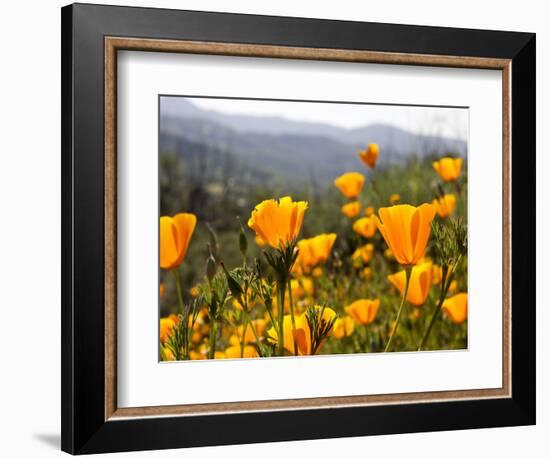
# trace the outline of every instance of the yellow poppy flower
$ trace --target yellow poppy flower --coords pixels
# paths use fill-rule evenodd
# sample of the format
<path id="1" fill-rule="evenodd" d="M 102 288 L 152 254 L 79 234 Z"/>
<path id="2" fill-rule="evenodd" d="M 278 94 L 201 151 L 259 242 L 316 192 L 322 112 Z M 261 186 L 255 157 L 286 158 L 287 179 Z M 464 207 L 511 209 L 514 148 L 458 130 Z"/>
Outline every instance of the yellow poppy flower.
<path id="1" fill-rule="evenodd" d="M 455 181 L 461 175 L 462 159 L 460 158 L 443 157 L 439 160 L 432 163 L 434 169 L 440 176 L 444 181 Z"/>
<path id="2" fill-rule="evenodd" d="M 424 304 L 430 291 L 432 284 L 432 262 L 428 261 L 429 262 L 423 262 L 413 267 L 411 274 L 407 298 L 408 302 L 416 306 Z M 406 279 L 406 275 L 405 271 L 401 271 L 387 276 L 388 280 L 403 294 L 405 287 Z"/>
<path id="3" fill-rule="evenodd" d="M 401 198 L 399 194 L 395 193 L 389 196 L 389 202 L 393 205 L 400 201 Z"/>
<path id="4" fill-rule="evenodd" d="M 180 213 L 172 217 L 166 216 L 160 217 L 160 227 L 159 231 L 160 247 L 160 267 L 164 269 L 173 269 L 178 267 L 184 259 L 187 252 L 188 246 L 196 224 L 196 216 L 189 213 Z"/>
<path id="5" fill-rule="evenodd" d="M 442 307 L 443 311 L 448 318 L 455 324 L 460 324 L 464 322 L 467 318 L 468 310 L 467 301 L 467 293 L 459 293 L 455 295 L 450 297 L 444 301 Z"/>
<path id="6" fill-rule="evenodd" d="M 236 359 L 241 358 L 241 349 L 240 345 L 235 345 L 225 348 L 225 358 L 230 359 Z M 251 345 L 245 345 L 243 352 L 243 358 L 255 358 L 260 357 L 255 347 Z"/>
<path id="7" fill-rule="evenodd" d="M 334 180 L 334 184 L 340 191 L 344 196 L 350 199 L 355 199 L 360 193 L 364 183 L 365 179 L 364 175 L 358 172 L 347 172 L 342 175 Z"/>
<path id="8" fill-rule="evenodd" d="M 312 331 L 309 326 L 306 313 L 302 313 L 296 320 L 296 328 L 293 334 L 294 339 L 296 342 L 299 355 L 309 355 L 314 354 L 311 344 L 311 337 Z M 336 313 L 330 307 L 325 307 L 322 315 L 320 319 L 326 323 L 330 322 L 336 317 Z M 315 307 L 318 311 L 323 308 L 317 304 Z M 285 346 L 286 344 L 286 336 L 285 338 Z M 317 349 L 318 352 L 321 345 Z"/>
<path id="9" fill-rule="evenodd" d="M 342 213 L 349 218 L 354 218 L 358 215 L 360 211 L 361 205 L 358 201 L 354 201 L 343 205 L 341 208 Z"/>
<path id="10" fill-rule="evenodd" d="M 294 348 L 295 342 L 299 356 L 310 355 L 312 351 L 311 342 L 311 332 L 306 313 L 295 315 L 295 329 L 293 333 L 291 314 L 283 316 L 284 340 L 284 347 L 288 353 L 294 354 Z M 326 306 L 321 319 L 327 323 L 330 322 L 336 315 L 335 311 Z M 274 327 L 268 330 L 268 336 L 272 342 L 277 343 L 278 337 Z M 322 308 L 319 306 L 314 306 L 318 309 Z"/>
<path id="11" fill-rule="evenodd" d="M 366 325 L 372 323 L 376 317 L 377 312 L 381 301 L 377 299 L 373 300 L 365 299 L 361 299 L 355 301 L 351 304 L 345 307 L 346 313 L 354 319 L 358 323 L 362 325 Z"/>
<path id="12" fill-rule="evenodd" d="M 369 143 L 366 150 L 361 150 L 358 154 L 363 163 L 369 167 L 374 169 L 379 153 L 379 148 L 378 144 L 374 143 Z"/>
<path id="13" fill-rule="evenodd" d="M 360 276 L 363 278 L 367 280 L 370 280 L 372 277 L 372 270 L 370 267 L 366 267 L 361 271 Z"/>
<path id="14" fill-rule="evenodd" d="M 312 238 L 304 239 L 300 240 L 297 245 L 299 252 L 295 265 L 300 268 L 303 272 L 307 273 L 312 268 L 327 261 L 337 236 L 334 232 L 327 234 L 321 234 Z"/>
<path id="15" fill-rule="evenodd" d="M 273 199 L 264 201 L 257 205 L 251 214 L 248 225 L 265 243 L 273 248 L 278 249 L 295 242 L 300 232 L 305 212 L 309 206 L 306 201 L 293 202 L 291 197 L 281 197 L 278 202 Z"/>
<path id="16" fill-rule="evenodd" d="M 456 291 L 457 287 L 457 282 L 456 280 L 452 280 L 450 285 L 449 286 L 448 292 L 453 293 Z"/>
<path id="17" fill-rule="evenodd" d="M 252 325 L 253 325 L 257 335 L 260 337 L 263 335 L 266 327 L 266 321 L 262 319 L 257 319 L 252 321 Z M 244 339 L 245 343 L 252 343 L 257 342 L 253 330 L 249 324 L 247 327 Z M 244 326 L 240 325 L 237 329 L 237 333 L 236 337 L 238 338 L 238 342 L 242 341 L 243 334 L 243 330 Z"/>
<path id="18" fill-rule="evenodd" d="M 173 353 L 169 348 L 162 346 L 161 347 L 161 352 L 163 353 L 165 362 L 166 361 L 175 361 L 175 357 Z"/>
<path id="19" fill-rule="evenodd" d="M 365 210 L 364 212 L 366 216 L 370 216 L 376 213 L 374 207 L 370 206 L 368 206 Z"/>
<path id="20" fill-rule="evenodd" d="M 442 219 L 452 214 L 455 209 L 456 205 L 456 196 L 453 194 L 445 194 L 444 196 L 434 199 L 432 203 L 435 207 L 438 214 Z"/>
<path id="21" fill-rule="evenodd" d="M 284 345 L 287 352 L 294 354 L 294 338 L 293 333 L 292 318 L 290 314 L 283 316 Z M 278 346 L 278 335 L 272 326 L 267 332 L 268 338 Z M 297 331 L 299 326 L 304 326 L 304 322 L 301 318 L 301 315 L 294 315 Z M 309 333 L 309 327 L 306 320 L 305 325 L 307 329 L 307 333 Z M 298 348 L 299 354 L 303 354 L 300 348 Z M 302 344 L 305 346 L 305 343 Z M 304 329 L 304 333 L 306 332 Z"/>
<path id="22" fill-rule="evenodd" d="M 208 308 L 204 308 L 200 309 L 197 315 L 194 327 L 194 329 L 198 329 L 200 326 L 205 324 L 206 322 L 206 318 L 208 317 L 209 313 L 207 309 Z M 192 317 L 190 317 L 190 324 L 192 320 Z"/>
<path id="23" fill-rule="evenodd" d="M 196 344 L 201 342 L 206 338 L 202 334 L 198 332 L 194 332 L 191 336 L 191 342 Z"/>
<path id="24" fill-rule="evenodd" d="M 346 316 L 341 318 L 337 318 L 334 324 L 332 334 L 335 338 L 339 340 L 352 334 L 355 328 L 355 321 L 350 316 Z"/>
<path id="25" fill-rule="evenodd" d="M 314 284 L 312 279 L 308 277 L 302 277 L 298 279 L 292 279 L 291 282 L 292 296 L 294 300 L 302 298 L 307 295 L 312 295 L 314 292 Z"/>
<path id="26" fill-rule="evenodd" d="M 311 274 L 314 278 L 318 278 L 322 276 L 323 274 L 323 270 L 321 267 L 317 267 L 312 270 Z"/>
<path id="27" fill-rule="evenodd" d="M 240 346 L 241 340 L 237 334 L 232 334 L 229 338 L 229 346 Z M 253 340 L 252 341 L 253 343 Z"/>
<path id="28" fill-rule="evenodd" d="M 374 254 L 374 245 L 370 243 L 367 244 L 356 249 L 354 253 L 352 255 L 352 260 L 356 260 L 361 259 L 365 264 L 369 262 L 372 258 Z"/>
<path id="29" fill-rule="evenodd" d="M 160 319 L 160 341 L 164 344 L 168 339 L 172 332 L 173 328 L 179 321 L 176 315 L 172 314 L 167 317 Z"/>
<path id="30" fill-rule="evenodd" d="M 206 354 L 204 352 L 193 350 L 192 349 L 189 353 L 189 356 L 191 360 L 206 360 L 207 358 Z"/>
<path id="31" fill-rule="evenodd" d="M 208 332 L 208 325 L 206 322 L 206 318 L 208 315 L 208 311 L 205 309 L 201 309 L 198 313 L 193 324 L 193 316 L 188 316 L 188 326 L 192 327 L 195 332 Z"/>
<path id="32" fill-rule="evenodd" d="M 380 219 L 374 216 L 377 226 L 390 249 L 398 262 L 403 265 L 415 265 L 423 258 L 430 234 L 430 226 L 435 214 L 435 209 L 433 205 L 429 204 L 423 204 L 418 207 L 407 205 L 398 205 L 379 209 Z"/>
<path id="33" fill-rule="evenodd" d="M 372 238 L 376 232 L 376 224 L 375 220 L 376 216 L 374 215 L 368 217 L 364 217 L 360 218 L 353 223 L 352 228 L 356 233 L 366 238 Z"/>
<path id="34" fill-rule="evenodd" d="M 200 293 L 200 290 L 198 286 L 197 285 L 190 288 L 189 292 L 192 297 L 198 297 Z"/>

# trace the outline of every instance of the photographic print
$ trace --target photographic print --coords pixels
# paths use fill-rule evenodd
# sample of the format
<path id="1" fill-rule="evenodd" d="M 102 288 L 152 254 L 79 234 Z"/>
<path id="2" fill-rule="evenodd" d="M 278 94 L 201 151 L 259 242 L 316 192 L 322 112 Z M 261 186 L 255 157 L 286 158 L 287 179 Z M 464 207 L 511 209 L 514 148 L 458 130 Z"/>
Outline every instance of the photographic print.
<path id="1" fill-rule="evenodd" d="M 468 134 L 468 108 L 386 105 L 342 102 L 294 101 L 161 95 L 159 99 L 159 361 L 249 358 L 468 349 L 467 172 Z"/>

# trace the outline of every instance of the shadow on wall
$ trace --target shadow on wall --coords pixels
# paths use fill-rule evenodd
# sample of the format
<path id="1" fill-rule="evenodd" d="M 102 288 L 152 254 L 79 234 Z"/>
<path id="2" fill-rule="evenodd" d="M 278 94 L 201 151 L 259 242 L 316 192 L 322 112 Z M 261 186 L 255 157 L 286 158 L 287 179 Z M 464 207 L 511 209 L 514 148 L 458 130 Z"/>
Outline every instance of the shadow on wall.
<path id="1" fill-rule="evenodd" d="M 38 433 L 33 435 L 37 440 L 50 447 L 60 450 L 61 448 L 61 438 L 59 433 Z"/>

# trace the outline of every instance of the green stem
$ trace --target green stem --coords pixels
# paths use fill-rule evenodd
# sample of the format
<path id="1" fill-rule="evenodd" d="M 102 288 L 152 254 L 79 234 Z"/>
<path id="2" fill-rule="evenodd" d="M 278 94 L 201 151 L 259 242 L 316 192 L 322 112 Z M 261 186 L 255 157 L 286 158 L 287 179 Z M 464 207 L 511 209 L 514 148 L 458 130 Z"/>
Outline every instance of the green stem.
<path id="1" fill-rule="evenodd" d="M 278 323 L 274 316 L 273 315 L 272 307 L 272 303 L 268 304 L 264 303 L 264 305 L 267 311 L 270 318 L 271 323 L 277 334 L 278 336 Z"/>
<path id="2" fill-rule="evenodd" d="M 289 278 L 287 283 L 288 285 L 289 300 L 291 317 L 292 329 L 293 334 L 294 352 L 295 356 L 297 356 L 298 355 L 297 344 L 294 338 L 295 333 L 296 329 L 295 319 L 294 312 L 293 301 L 292 292 L 291 279 Z"/>
<path id="3" fill-rule="evenodd" d="M 246 286 L 242 296 L 242 313 L 244 317 L 243 327 L 243 331 L 241 339 L 241 358 L 245 357 L 244 356 L 244 348 L 246 343 L 245 338 L 246 340 L 246 334 L 249 320 L 247 320 L 248 316 L 248 289 Z"/>
<path id="4" fill-rule="evenodd" d="M 454 269 L 451 268 L 451 266 L 447 266 L 446 270 L 443 273 L 441 293 L 439 299 L 438 304 L 431 318 L 430 322 L 426 331 L 419 346 L 418 345 L 417 351 L 421 351 L 425 345 L 428 339 L 432 329 L 438 317 L 453 278 Z"/>
<path id="5" fill-rule="evenodd" d="M 370 348 L 370 341 L 369 336 L 370 338 L 368 327 L 367 329 L 367 325 L 365 325 L 361 327 L 365 328 L 364 329 L 364 340 L 365 344 L 364 347 L 364 351 L 365 353 L 369 353 L 371 349 Z"/>
<path id="6" fill-rule="evenodd" d="M 209 359 L 215 359 L 216 344 L 217 334 L 216 322 L 213 318 L 211 321 L 210 328 L 210 344 L 209 355 Z"/>
<path id="7" fill-rule="evenodd" d="M 174 277 L 176 285 L 177 294 L 179 307 L 179 312 L 181 316 L 183 321 L 184 335 L 184 349 L 183 360 L 189 359 L 188 324 L 188 317 L 185 316 L 185 309 L 183 296 L 183 292 L 181 286 L 181 282 L 179 270 L 177 269 L 172 270 Z"/>
<path id="8" fill-rule="evenodd" d="M 274 318 L 272 310 L 272 303 L 270 302 L 268 307 L 268 305 L 265 300 L 263 301 L 262 301 L 267 312 L 270 318 L 270 321 L 273 327 L 276 331 L 278 336 L 277 326 L 277 322 Z M 259 276 L 259 287 L 262 299 L 263 298 L 265 298 L 265 294 L 264 287 L 262 282 L 263 280 L 261 276 Z"/>
<path id="9" fill-rule="evenodd" d="M 172 270 L 172 271 L 174 275 L 176 286 L 178 299 L 179 307 L 180 308 L 179 312 L 183 317 L 184 313 L 184 303 L 183 294 L 181 286 L 179 271 L 178 269 L 177 269 Z"/>
<path id="10" fill-rule="evenodd" d="M 278 352 L 279 356 L 284 356 L 284 309 L 285 287 L 285 281 L 280 281 L 277 286 L 278 294 L 277 304 L 278 308 L 278 317 L 277 315 L 278 323 Z"/>
<path id="11" fill-rule="evenodd" d="M 243 309 L 244 315 L 245 313 L 245 318 L 251 327 L 254 336 L 258 347 L 259 352 L 262 353 L 262 349 L 259 338 L 256 331 L 255 327 L 251 319 L 248 306 L 248 295 L 244 298 L 245 306 Z"/>
<path id="12" fill-rule="evenodd" d="M 462 188 L 458 180 L 458 179 L 454 181 L 456 189 L 457 191 L 457 193 L 460 197 L 462 194 Z"/>
<path id="13" fill-rule="evenodd" d="M 405 288 L 401 302 L 395 322 L 389 339 L 383 352 L 388 352 L 391 347 L 391 342 L 392 344 L 393 339 L 397 332 L 401 316 L 408 292 L 410 280 L 411 270 L 412 272 L 412 266 L 405 266 L 406 281 Z"/>
<path id="14" fill-rule="evenodd" d="M 376 183 L 374 169 L 370 169 L 371 171 L 371 188 L 372 188 L 376 203 L 378 207 L 382 204 L 381 197 Z"/>
<path id="15" fill-rule="evenodd" d="M 189 349 L 190 345 L 191 333 L 192 333 L 193 325 L 189 326 L 189 316 L 186 317 L 187 322 L 185 330 L 184 351 L 184 359 L 190 359 L 189 355 L 190 351 Z"/>
<path id="16" fill-rule="evenodd" d="M 242 334 L 240 346 L 241 350 L 241 358 L 245 357 L 244 356 L 244 352 L 245 340 L 247 329 L 248 323 L 246 320 L 243 324 L 243 332 Z"/>
<path id="17" fill-rule="evenodd" d="M 255 328 L 254 324 L 249 315 L 248 311 L 246 311 L 245 314 L 245 318 L 250 326 L 252 330 L 257 345 L 261 355 L 262 355 L 263 351 L 263 348 L 261 344 L 260 339 Z"/>

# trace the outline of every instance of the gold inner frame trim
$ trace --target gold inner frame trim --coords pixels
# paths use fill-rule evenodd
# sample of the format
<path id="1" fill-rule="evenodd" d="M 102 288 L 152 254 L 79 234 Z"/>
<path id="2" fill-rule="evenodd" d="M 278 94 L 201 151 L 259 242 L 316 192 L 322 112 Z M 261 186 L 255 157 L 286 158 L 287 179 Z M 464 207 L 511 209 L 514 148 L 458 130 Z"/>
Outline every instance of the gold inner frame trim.
<path id="1" fill-rule="evenodd" d="M 396 53 L 355 50 L 311 48 L 265 45 L 112 37 L 105 37 L 104 86 L 104 137 L 105 183 L 104 195 L 105 231 L 104 235 L 105 247 L 105 353 L 104 408 L 106 421 L 136 419 L 145 417 L 205 415 L 267 411 L 354 407 L 387 404 L 470 400 L 511 397 L 511 209 L 511 60 L 505 59 Z M 503 384 L 501 388 L 371 395 L 347 396 L 202 404 L 118 408 L 117 399 L 116 272 L 117 220 L 117 147 L 116 142 L 117 124 L 117 54 L 119 50 L 272 58 L 367 63 L 486 69 L 500 70 L 502 74 L 502 125 L 503 241 L 502 252 L 503 260 L 502 273 L 503 277 L 502 308 L 503 323 L 502 336 L 502 376 Z"/>

